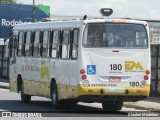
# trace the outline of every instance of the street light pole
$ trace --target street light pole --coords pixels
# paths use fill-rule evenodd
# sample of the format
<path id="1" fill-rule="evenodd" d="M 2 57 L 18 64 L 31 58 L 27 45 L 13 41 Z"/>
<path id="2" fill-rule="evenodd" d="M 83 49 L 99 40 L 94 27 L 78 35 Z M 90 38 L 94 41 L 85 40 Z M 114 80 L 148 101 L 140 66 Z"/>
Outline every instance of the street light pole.
<path id="1" fill-rule="evenodd" d="M 35 0 L 33 0 L 33 4 L 32 11 L 32 22 L 34 22 L 35 16 Z"/>

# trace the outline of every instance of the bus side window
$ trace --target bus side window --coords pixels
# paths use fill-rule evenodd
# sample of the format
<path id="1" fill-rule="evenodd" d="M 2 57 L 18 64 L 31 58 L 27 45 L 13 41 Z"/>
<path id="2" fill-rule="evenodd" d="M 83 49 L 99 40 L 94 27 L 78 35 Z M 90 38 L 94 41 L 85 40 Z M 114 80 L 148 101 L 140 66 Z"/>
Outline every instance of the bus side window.
<path id="1" fill-rule="evenodd" d="M 33 56 L 35 57 L 39 57 L 40 53 L 40 48 L 39 44 L 40 40 L 40 31 L 36 31 L 34 37 L 33 50 Z"/>
<path id="2" fill-rule="evenodd" d="M 24 32 L 24 35 L 22 43 L 22 53 L 21 51 L 23 57 L 24 55 L 25 57 L 25 48 L 26 36 L 26 32 Z"/>
<path id="3" fill-rule="evenodd" d="M 17 47 L 18 44 L 18 35 L 14 35 L 13 37 L 14 43 L 14 56 L 16 56 L 17 50 L 18 45 Z"/>
<path id="4" fill-rule="evenodd" d="M 79 30 L 75 29 L 73 31 L 73 39 L 71 45 L 71 59 L 73 60 L 77 60 L 78 54 L 78 42 L 79 34 Z"/>
<path id="5" fill-rule="evenodd" d="M 14 49 L 12 48 L 14 48 L 13 43 L 13 39 L 14 41 L 13 35 L 11 35 L 10 38 L 8 46 L 9 48 L 9 57 L 13 57 L 13 53 Z"/>
<path id="6" fill-rule="evenodd" d="M 30 50 L 31 56 L 33 56 L 34 43 L 35 32 L 31 32 L 31 37 Z"/>
<path id="7" fill-rule="evenodd" d="M 71 39 L 70 34 L 70 30 L 64 30 L 62 34 L 63 38 L 62 36 L 62 40 L 61 47 L 62 47 L 61 54 L 61 58 L 64 59 L 69 59 L 70 45 L 70 37 Z"/>
<path id="8" fill-rule="evenodd" d="M 22 54 L 22 44 L 24 37 L 24 33 L 22 32 L 20 32 L 18 38 L 18 45 L 17 56 L 21 56 Z"/>
<path id="9" fill-rule="evenodd" d="M 51 50 L 50 57 L 54 58 L 58 58 L 59 56 L 58 52 L 59 54 L 59 50 L 60 36 L 60 31 L 56 30 L 52 32 L 51 45 Z"/>
<path id="10" fill-rule="evenodd" d="M 48 45 L 50 37 L 50 35 L 49 31 L 44 31 L 43 33 L 42 46 L 42 57 L 48 57 L 49 50 Z"/>
<path id="11" fill-rule="evenodd" d="M 31 40 L 31 32 L 26 32 L 26 36 L 24 37 L 26 37 L 25 42 L 25 51 L 24 49 L 25 53 L 25 56 L 30 56 L 31 54 L 30 42 Z"/>
<path id="12" fill-rule="evenodd" d="M 11 35 L 10 38 L 8 48 L 9 46 L 9 56 L 11 57 L 15 57 L 16 53 L 17 45 L 17 35 Z"/>

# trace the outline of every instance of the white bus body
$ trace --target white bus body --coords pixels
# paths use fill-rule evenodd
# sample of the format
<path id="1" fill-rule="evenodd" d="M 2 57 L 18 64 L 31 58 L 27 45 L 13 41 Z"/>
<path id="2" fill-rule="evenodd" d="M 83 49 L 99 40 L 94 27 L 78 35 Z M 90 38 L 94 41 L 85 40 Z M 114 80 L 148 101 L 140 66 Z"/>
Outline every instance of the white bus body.
<path id="1" fill-rule="evenodd" d="M 123 101 L 137 101 L 148 97 L 150 92 L 150 44 L 148 28 L 148 24 L 143 21 L 139 21 L 123 19 L 95 19 L 91 20 L 83 20 L 69 21 L 49 22 L 20 25 L 16 25 L 13 29 L 13 37 L 10 41 L 10 91 L 21 92 L 22 102 L 29 102 L 32 95 L 41 96 L 51 98 L 52 103 L 55 108 L 61 104 L 60 100 L 73 100 L 87 102 L 101 102 L 103 106 L 104 110 L 117 110 L 121 109 L 123 105 Z M 88 35 L 94 32 L 93 37 Z"/>

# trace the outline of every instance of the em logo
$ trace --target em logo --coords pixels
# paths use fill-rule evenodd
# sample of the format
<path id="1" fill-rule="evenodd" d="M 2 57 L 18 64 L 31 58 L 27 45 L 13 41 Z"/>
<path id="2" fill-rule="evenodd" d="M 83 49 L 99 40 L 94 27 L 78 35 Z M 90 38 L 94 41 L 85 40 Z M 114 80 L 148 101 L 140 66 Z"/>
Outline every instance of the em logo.
<path id="1" fill-rule="evenodd" d="M 137 62 L 137 63 L 133 61 L 125 61 L 125 70 L 133 70 L 135 67 L 136 71 L 137 69 L 141 70 L 145 70 L 144 69 L 141 65 L 140 62 Z"/>

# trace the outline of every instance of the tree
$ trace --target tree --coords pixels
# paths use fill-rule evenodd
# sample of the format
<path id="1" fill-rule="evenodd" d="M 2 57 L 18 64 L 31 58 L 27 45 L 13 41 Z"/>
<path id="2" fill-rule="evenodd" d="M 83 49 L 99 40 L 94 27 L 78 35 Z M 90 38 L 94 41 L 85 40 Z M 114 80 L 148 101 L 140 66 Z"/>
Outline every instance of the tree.
<path id="1" fill-rule="evenodd" d="M 15 4 L 17 0 L 0 0 L 0 4 Z"/>

